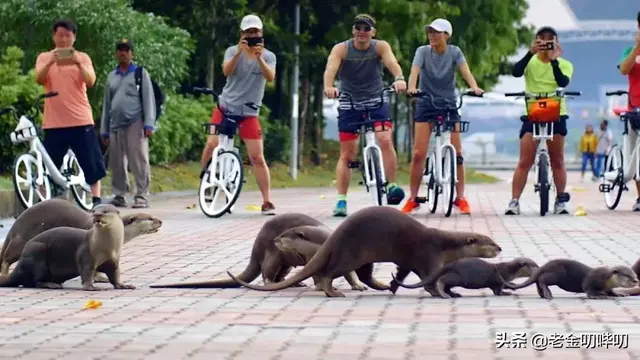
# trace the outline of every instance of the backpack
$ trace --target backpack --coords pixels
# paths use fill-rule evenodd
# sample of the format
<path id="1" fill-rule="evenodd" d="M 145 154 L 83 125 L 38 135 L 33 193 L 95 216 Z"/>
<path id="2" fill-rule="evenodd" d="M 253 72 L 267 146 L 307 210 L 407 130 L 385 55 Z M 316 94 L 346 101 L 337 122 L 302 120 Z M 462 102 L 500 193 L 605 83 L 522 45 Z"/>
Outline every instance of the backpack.
<path id="1" fill-rule="evenodd" d="M 152 86 L 155 100 L 156 114 L 156 118 L 154 119 L 157 123 L 158 116 L 159 117 L 163 114 L 164 108 L 165 95 L 157 83 L 149 76 Z M 141 103 L 142 105 L 142 74 L 143 68 L 142 66 L 138 66 L 135 71 L 135 82 L 137 86 L 140 98 Z M 143 119 L 144 117 L 144 106 L 141 106 L 143 113 Z"/>

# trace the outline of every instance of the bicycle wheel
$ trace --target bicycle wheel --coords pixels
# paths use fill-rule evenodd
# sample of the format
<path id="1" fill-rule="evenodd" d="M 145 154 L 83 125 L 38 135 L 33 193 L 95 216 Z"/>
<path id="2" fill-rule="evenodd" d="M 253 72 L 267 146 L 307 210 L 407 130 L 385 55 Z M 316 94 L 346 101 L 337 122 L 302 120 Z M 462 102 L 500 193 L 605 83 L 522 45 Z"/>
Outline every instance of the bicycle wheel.
<path id="1" fill-rule="evenodd" d="M 384 192 L 382 179 L 381 168 L 381 158 L 376 148 L 371 148 L 368 158 L 369 165 L 368 166 L 372 176 L 371 177 L 375 183 L 372 189 L 370 186 L 369 190 L 375 190 L 370 192 L 372 195 L 374 203 L 378 206 L 383 205 L 383 192 Z"/>
<path id="2" fill-rule="evenodd" d="M 38 202 L 44 201 L 51 198 L 51 186 L 49 177 L 45 174 L 43 176 L 43 185 L 37 185 L 36 181 L 39 165 L 35 156 L 29 153 L 25 153 L 17 157 L 14 163 L 13 179 L 14 190 L 20 202 L 26 210 Z M 27 196 L 23 191 L 23 187 L 28 192 Z"/>
<path id="3" fill-rule="evenodd" d="M 549 204 L 549 195 L 548 168 L 549 164 L 548 159 L 546 154 L 543 153 L 539 155 L 538 170 L 538 189 L 540 200 L 540 216 L 544 216 L 548 212 Z"/>
<path id="4" fill-rule="evenodd" d="M 92 192 L 85 190 L 81 184 L 72 184 L 70 187 L 73 196 L 78 205 L 86 211 L 90 211 L 93 207 Z M 85 182 L 84 174 L 75 156 L 71 153 L 65 157 L 66 159 L 63 166 L 62 172 L 63 176 L 76 176 L 83 182 Z"/>
<path id="5" fill-rule="evenodd" d="M 451 215 L 455 193 L 455 183 L 456 185 L 455 173 L 456 159 L 454 149 L 450 146 L 444 147 L 443 156 L 443 164 L 442 168 L 443 174 L 443 182 L 442 186 L 443 192 L 443 208 L 446 218 Z"/>
<path id="6" fill-rule="evenodd" d="M 425 175 L 427 176 L 427 198 L 429 205 L 429 209 L 430 213 L 435 213 L 437 206 L 438 202 L 439 190 L 440 185 L 437 183 L 435 175 L 435 153 L 431 153 L 428 158 L 426 162 L 427 162 L 425 167 L 426 171 Z"/>
<path id="7" fill-rule="evenodd" d="M 215 167 L 210 163 L 208 168 L 201 180 L 199 190 L 199 204 L 202 211 L 205 215 L 212 218 L 216 218 L 220 217 L 229 211 L 235 203 L 240 193 L 243 183 L 243 178 L 244 174 L 240 156 L 236 153 L 232 151 L 220 151 L 218 155 Z M 225 198 L 223 206 L 217 208 L 216 204 L 219 199 L 221 193 Z"/>
<path id="8" fill-rule="evenodd" d="M 614 180 L 607 180 L 604 176 L 600 187 L 600 191 L 603 192 L 605 204 L 610 210 L 614 210 L 618 205 L 625 187 L 623 182 L 624 180 L 623 153 L 618 145 L 613 145 L 605 163 L 605 173 L 610 172 L 616 172 L 616 176 Z"/>

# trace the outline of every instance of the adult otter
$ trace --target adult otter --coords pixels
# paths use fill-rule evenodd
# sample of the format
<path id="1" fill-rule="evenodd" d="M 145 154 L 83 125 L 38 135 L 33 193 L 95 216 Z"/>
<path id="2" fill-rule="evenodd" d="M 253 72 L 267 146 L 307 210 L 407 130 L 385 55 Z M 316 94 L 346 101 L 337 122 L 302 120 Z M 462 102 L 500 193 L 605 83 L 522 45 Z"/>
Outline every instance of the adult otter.
<path id="1" fill-rule="evenodd" d="M 626 296 L 626 294 L 613 289 L 619 287 L 631 288 L 638 284 L 638 280 L 637 276 L 632 269 L 626 266 L 619 266 L 609 267 L 605 266 L 594 268 L 577 261 L 568 259 L 556 259 L 548 262 L 539 268 L 524 282 L 518 285 L 510 284 L 505 284 L 505 287 L 514 290 L 520 289 L 530 285 L 536 283 L 538 293 L 541 298 L 550 299 L 554 298 L 548 286 L 555 285 L 568 292 L 579 293 L 586 293 L 589 298 L 605 298 L 608 296 Z"/>
<path id="2" fill-rule="evenodd" d="M 16 267 L 9 276 L 0 277 L 0 287 L 15 287 L 19 286 L 58 289 L 62 288 L 62 283 L 80 275 L 84 290 L 90 291 L 101 290 L 94 286 L 94 278 L 96 270 L 104 272 L 115 289 L 134 289 L 134 286 L 121 283 L 119 265 L 120 253 L 124 237 L 124 227 L 118 211 L 113 205 L 103 204 L 95 207 L 92 211 L 93 227 L 89 230 L 67 227 L 58 227 L 44 231 L 33 238 L 26 244 Z"/>
<path id="3" fill-rule="evenodd" d="M 92 226 L 92 219 L 91 215 L 68 201 L 56 198 L 41 202 L 25 210 L 16 220 L 12 226 L 3 244 L 0 254 L 0 275 L 8 275 L 10 266 L 18 260 L 25 244 L 37 235 L 49 229 L 63 226 L 89 230 Z M 122 216 L 125 231 L 124 244 L 139 235 L 156 233 L 162 225 L 162 221 L 158 218 L 146 213 L 136 213 Z M 96 282 L 109 282 L 105 277 L 100 274 L 96 275 Z"/>
<path id="4" fill-rule="evenodd" d="M 378 262 L 392 262 L 403 268 L 415 270 L 422 280 L 426 278 L 448 261 L 466 257 L 496 257 L 502 249 L 489 237 L 478 233 L 445 231 L 427 227 L 412 217 L 407 216 L 396 208 L 372 206 L 360 210 L 354 213 L 339 225 L 306 266 L 293 276 L 282 282 L 262 286 L 252 285 L 247 283 L 228 272 L 229 276 L 242 285 L 255 290 L 270 291 L 283 289 L 315 275 L 319 285 L 328 297 L 343 297 L 344 295 L 332 287 L 333 279 L 356 269 L 359 280 L 367 284 L 373 280 L 373 263 Z"/>
<path id="5" fill-rule="evenodd" d="M 278 282 L 282 280 L 291 270 L 291 265 L 287 265 L 282 259 L 280 250 L 274 244 L 274 239 L 279 235 L 289 229 L 301 226 L 325 226 L 323 223 L 310 216 L 300 213 L 283 213 L 275 216 L 264 223 L 254 242 L 250 257 L 250 261 L 246 267 L 237 277 L 243 281 L 250 282 L 254 280 L 261 274 L 265 283 Z M 232 279 L 215 279 L 209 281 L 199 282 L 166 284 L 150 285 L 151 288 L 237 288 L 241 286 Z M 302 284 L 296 284 L 296 286 L 306 286 Z"/>
<path id="6" fill-rule="evenodd" d="M 326 239 L 330 236 L 331 232 L 328 228 L 315 226 L 302 226 L 287 230 L 277 237 L 274 241 L 275 246 L 280 250 L 281 258 L 284 264 L 291 266 L 305 266 L 315 254 Z M 351 285 L 352 290 L 364 291 L 368 288 L 358 282 L 355 272 L 351 271 L 344 276 L 345 280 Z M 315 286 L 316 290 L 322 290 L 319 286 L 318 279 L 314 276 Z M 279 279 L 284 279 L 286 275 L 279 276 Z M 291 268 L 289 266 L 287 275 Z"/>
<path id="7" fill-rule="evenodd" d="M 539 267 L 534 261 L 528 258 L 521 257 L 505 262 L 495 263 L 491 263 L 479 258 L 464 258 L 446 264 L 435 273 L 419 283 L 408 285 L 398 282 L 399 285 L 405 288 L 413 289 L 433 284 L 439 296 L 443 298 L 452 298 L 461 297 L 461 294 L 451 291 L 452 288 L 457 286 L 469 289 L 473 289 L 490 288 L 496 296 L 507 295 L 511 294 L 502 290 L 505 288 L 505 282 L 509 282 L 516 278 L 523 277 L 530 277 L 534 270 Z M 395 280 L 393 273 L 392 276 Z"/>

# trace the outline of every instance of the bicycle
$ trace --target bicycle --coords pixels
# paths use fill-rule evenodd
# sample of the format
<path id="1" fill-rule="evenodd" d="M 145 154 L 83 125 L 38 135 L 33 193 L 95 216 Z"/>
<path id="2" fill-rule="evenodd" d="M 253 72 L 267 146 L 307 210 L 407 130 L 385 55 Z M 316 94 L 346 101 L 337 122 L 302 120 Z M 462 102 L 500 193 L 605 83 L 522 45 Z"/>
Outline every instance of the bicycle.
<path id="1" fill-rule="evenodd" d="M 234 137 L 237 130 L 237 122 L 234 115 L 221 108 L 219 104 L 219 95 L 212 89 L 208 88 L 194 87 L 195 92 L 212 95 L 216 103 L 217 109 L 224 115 L 221 124 L 203 123 L 207 135 L 218 135 L 218 144 L 212 151 L 212 157 L 201 175 L 199 190 L 199 205 L 202 212 L 208 217 L 217 218 L 227 213 L 232 213 L 244 182 L 244 173 L 239 149 L 234 146 Z M 213 209 L 221 191 L 225 195 L 226 201 L 225 205 L 219 210 Z M 260 106 L 251 102 L 243 104 L 254 110 L 258 110 Z M 207 203 L 208 197 L 207 190 L 211 190 L 211 204 Z"/>
<path id="2" fill-rule="evenodd" d="M 611 149 L 608 154 L 605 161 L 605 170 L 601 176 L 602 182 L 599 186 L 599 190 L 604 196 L 605 205 L 611 210 L 614 210 L 619 204 L 623 191 L 628 191 L 626 184 L 633 179 L 640 180 L 640 142 L 636 141 L 636 144 L 630 145 L 627 138 L 629 131 L 635 131 L 637 135 L 640 133 L 640 106 L 632 109 L 614 109 L 614 113 L 624 122 L 623 139 L 622 149 L 616 144 L 612 145 Z M 606 96 L 615 96 L 628 95 L 628 92 L 623 90 L 606 92 Z M 614 199 L 610 197 L 615 192 Z"/>
<path id="3" fill-rule="evenodd" d="M 60 170 L 56 167 L 38 136 L 40 132 L 34 122 L 40 111 L 40 101 L 45 98 L 57 96 L 58 92 L 50 92 L 41 95 L 36 98 L 34 106 L 36 110 L 34 115 L 25 114 L 18 116 L 15 109 L 11 107 L 0 109 L 0 116 L 8 113 L 12 113 L 18 124 L 10 136 L 12 143 L 17 144 L 23 142 L 29 142 L 29 151 L 18 156 L 14 162 L 13 179 L 14 190 L 23 207 L 28 208 L 34 205 L 34 194 L 38 197 L 40 202 L 50 199 L 52 195 L 51 179 L 63 192 L 70 188 L 74 198 L 80 207 L 87 211 L 93 208 L 92 200 L 90 187 L 85 181 L 84 174 L 72 150 L 69 148 L 63 159 L 62 165 Z M 29 192 L 28 199 L 20 189 L 20 184 L 27 184 Z M 21 166 L 25 167 L 26 178 L 21 175 Z M 34 178 L 32 172 L 36 173 Z"/>
<path id="4" fill-rule="evenodd" d="M 424 197 L 416 197 L 415 201 L 418 203 L 428 203 L 430 213 L 434 213 L 437 209 L 439 195 L 442 193 L 445 199 L 442 205 L 445 217 L 451 216 L 455 194 L 455 186 L 458 181 L 457 175 L 456 156 L 456 152 L 454 147 L 450 141 L 450 136 L 451 132 L 458 132 L 463 133 L 468 131 L 469 125 L 469 121 L 455 120 L 451 120 L 451 113 L 457 112 L 462 106 L 464 96 L 483 97 L 482 93 L 479 95 L 470 90 L 459 95 L 459 104 L 455 107 L 437 107 L 431 94 L 418 92 L 408 97 L 429 98 L 434 109 L 445 113 L 445 116 L 439 115 L 429 120 L 435 139 L 435 143 L 425 162 L 425 168 L 422 179 L 422 183 L 427 186 L 427 195 Z"/>
<path id="5" fill-rule="evenodd" d="M 545 93 L 535 93 L 525 92 L 505 93 L 505 97 L 524 97 L 525 103 L 526 115 L 521 117 L 521 121 L 524 122 L 528 120 L 532 122 L 533 126 L 532 136 L 537 145 L 535 156 L 535 175 L 534 192 L 538 192 L 540 200 L 540 216 L 545 216 L 549 208 L 549 193 L 551 188 L 552 176 L 547 144 L 547 141 L 553 141 L 553 136 L 554 124 L 560 120 L 560 111 L 562 99 L 568 96 L 580 96 L 582 92 L 576 91 L 566 91 L 561 88 L 557 88 L 555 92 Z M 527 101 L 532 99 L 534 100 L 530 106 Z"/>
<path id="6" fill-rule="evenodd" d="M 366 103 L 360 103 L 357 110 L 350 93 L 346 92 L 340 92 L 341 96 L 343 93 L 349 101 L 351 109 L 362 112 L 363 121 L 351 124 L 360 127 L 358 134 L 364 127 L 365 139 L 362 153 L 363 161 L 355 160 L 348 163 L 348 169 L 359 169 L 363 178 L 358 185 L 364 185 L 367 192 L 371 194 L 373 200 L 376 205 L 380 206 L 385 204 L 388 182 L 384 170 L 381 149 L 376 143 L 375 134 L 377 131 L 374 126 L 375 121 L 371 119 L 370 113 L 380 108 L 384 105 L 384 97 L 385 93 L 396 90 L 391 86 L 386 86 L 381 90 L 379 103 L 376 98 L 377 105 L 371 107 L 366 105 Z M 379 131 L 386 130 L 383 122 Z M 374 188 L 375 192 L 370 190 Z"/>

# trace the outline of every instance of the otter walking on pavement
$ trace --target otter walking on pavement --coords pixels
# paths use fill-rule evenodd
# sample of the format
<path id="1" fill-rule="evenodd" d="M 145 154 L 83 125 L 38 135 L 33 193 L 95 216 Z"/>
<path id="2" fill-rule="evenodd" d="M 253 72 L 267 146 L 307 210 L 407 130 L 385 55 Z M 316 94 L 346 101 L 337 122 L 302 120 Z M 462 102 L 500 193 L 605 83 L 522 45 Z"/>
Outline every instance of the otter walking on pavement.
<path id="1" fill-rule="evenodd" d="M 471 232 L 445 231 L 427 227 L 414 218 L 407 216 L 396 208 L 372 206 L 355 212 L 338 226 L 305 267 L 293 276 L 282 282 L 261 286 L 249 284 L 227 272 L 235 281 L 248 288 L 264 291 L 280 290 L 313 276 L 317 276 L 319 287 L 330 297 L 343 297 L 344 295 L 332 287 L 333 279 L 354 270 L 362 283 L 373 282 L 373 264 L 377 262 L 392 262 L 403 268 L 414 269 L 422 279 L 426 278 L 448 261 L 466 257 L 496 257 L 502 249 L 488 236 Z"/>
<path id="2" fill-rule="evenodd" d="M 114 206 L 106 204 L 95 206 L 92 211 L 93 227 L 89 230 L 67 227 L 58 227 L 44 231 L 26 243 L 16 268 L 7 276 L 0 277 L 0 287 L 15 287 L 19 286 L 58 289 L 62 288 L 62 283 L 80 275 L 84 290 L 92 291 L 101 290 L 94 286 L 94 278 L 96 270 L 104 272 L 115 289 L 134 289 L 134 286 L 121 283 L 119 263 L 120 259 L 120 253 L 124 237 L 124 227 L 118 211 Z"/>

